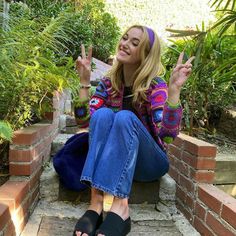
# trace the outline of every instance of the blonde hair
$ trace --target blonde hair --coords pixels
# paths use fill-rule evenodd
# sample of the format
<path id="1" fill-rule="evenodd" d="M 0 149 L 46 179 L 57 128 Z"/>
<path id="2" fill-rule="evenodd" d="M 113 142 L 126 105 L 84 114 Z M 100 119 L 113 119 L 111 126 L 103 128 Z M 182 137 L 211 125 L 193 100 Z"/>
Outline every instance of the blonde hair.
<path id="1" fill-rule="evenodd" d="M 130 29 L 135 28 L 141 29 L 143 32 L 143 36 L 139 44 L 139 53 L 141 60 L 139 66 L 133 75 L 134 80 L 133 87 L 133 104 L 142 103 L 148 100 L 145 93 L 149 88 L 152 81 L 156 76 L 160 76 L 164 74 L 164 68 L 161 62 L 161 52 L 160 41 L 156 33 L 154 31 L 154 42 L 151 48 L 147 28 L 144 26 L 138 25 L 134 25 L 126 30 L 124 34 L 126 34 Z M 122 87 L 122 81 L 121 79 L 123 75 L 123 66 L 121 62 L 115 60 L 115 62 L 111 69 L 107 74 L 111 81 L 114 92 L 113 94 L 119 93 Z M 118 46 L 117 49 L 118 51 Z"/>

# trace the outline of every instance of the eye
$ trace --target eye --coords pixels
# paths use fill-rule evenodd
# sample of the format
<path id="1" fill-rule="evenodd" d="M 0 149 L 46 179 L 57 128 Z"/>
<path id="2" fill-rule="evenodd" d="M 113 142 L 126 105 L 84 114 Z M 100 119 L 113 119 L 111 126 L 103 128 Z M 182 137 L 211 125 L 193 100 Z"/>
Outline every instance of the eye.
<path id="1" fill-rule="evenodd" d="M 139 41 L 136 40 L 132 42 L 132 45 L 136 47 L 139 45 Z"/>
<path id="2" fill-rule="evenodd" d="M 123 40 L 127 40 L 128 38 L 128 36 L 127 35 L 123 35 L 122 38 Z"/>

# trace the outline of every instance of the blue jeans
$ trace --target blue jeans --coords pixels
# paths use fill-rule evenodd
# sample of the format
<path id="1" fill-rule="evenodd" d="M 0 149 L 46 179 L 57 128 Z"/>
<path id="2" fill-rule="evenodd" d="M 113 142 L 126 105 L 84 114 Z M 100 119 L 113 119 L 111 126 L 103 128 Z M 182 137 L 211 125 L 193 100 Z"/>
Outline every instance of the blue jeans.
<path id="1" fill-rule="evenodd" d="M 133 179 L 138 181 L 147 182 L 156 180 L 168 172 L 169 166 L 169 162 L 166 154 L 158 145 L 142 123 L 132 111 L 123 110 L 115 113 L 110 109 L 106 108 L 101 108 L 94 113 L 90 120 L 89 141 L 89 149 L 86 161 L 82 172 L 81 179 L 82 182 L 100 190 L 121 198 L 128 198 L 131 190 Z"/>

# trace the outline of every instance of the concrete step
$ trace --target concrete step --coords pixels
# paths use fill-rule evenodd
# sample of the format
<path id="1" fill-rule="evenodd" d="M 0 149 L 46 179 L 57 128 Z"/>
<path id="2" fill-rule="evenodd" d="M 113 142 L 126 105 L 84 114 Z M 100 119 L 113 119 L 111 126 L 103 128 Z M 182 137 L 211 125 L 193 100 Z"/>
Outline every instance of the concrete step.
<path id="1" fill-rule="evenodd" d="M 90 198 L 90 194 L 89 189 L 79 192 L 74 191 L 66 189 L 60 182 L 57 174 L 54 169 L 52 162 L 50 162 L 45 168 L 41 176 L 40 181 L 40 198 L 47 201 L 51 202 L 60 200 L 61 201 L 69 201 L 75 203 L 88 202 Z M 170 202 L 174 202 L 175 200 L 176 182 L 167 174 L 161 178 L 160 181 L 156 181 L 147 183 L 134 182 L 131 193 L 130 200 L 131 203 L 144 203 L 144 202 L 153 204 L 159 202 L 159 200 L 164 201 Z"/>
<path id="2" fill-rule="evenodd" d="M 129 236 L 145 235 L 146 236 L 164 235 L 173 236 L 181 235 L 186 236 L 198 236 L 200 235 L 190 224 L 180 212 L 176 209 L 174 205 L 164 205 L 160 203 L 158 205 L 148 204 L 130 204 L 130 214 L 132 221 L 132 229 Z M 65 236 L 72 235 L 72 233 L 76 220 L 84 213 L 88 206 L 87 204 L 83 203 L 76 205 L 69 203 L 59 201 L 55 202 L 47 202 L 41 200 L 35 209 L 28 222 L 21 236 L 57 236 L 55 235 Z"/>
<path id="3" fill-rule="evenodd" d="M 59 122 L 59 129 L 61 133 L 66 134 L 75 134 L 79 130 L 74 116 L 67 114 L 62 114 L 64 115 L 60 115 Z"/>
<path id="4" fill-rule="evenodd" d="M 216 164 L 215 179 L 214 184 L 236 184 L 236 154 L 225 154 L 221 153 L 217 155 L 216 160 Z"/>
<path id="5" fill-rule="evenodd" d="M 131 203 L 141 203 L 145 202 L 154 204 L 154 203 L 158 202 L 160 197 L 164 200 L 175 201 L 175 182 L 168 174 L 159 181 L 144 183 L 134 182 L 131 193 L 130 200 Z M 60 183 L 51 162 L 43 173 L 41 177 L 41 196 L 49 201 L 54 200 L 68 201 L 77 202 L 88 202 L 90 197 L 89 190 L 78 192 L 67 189 Z M 73 134 L 59 134 L 53 142 L 52 145 L 52 155 L 53 155 L 62 148 L 65 143 Z M 161 191 L 161 196 L 159 195 Z M 50 190 L 53 189 L 53 192 Z"/>
<path id="6" fill-rule="evenodd" d="M 215 186 L 222 190 L 226 193 L 230 195 L 235 198 L 236 198 L 236 184 L 220 184 Z"/>

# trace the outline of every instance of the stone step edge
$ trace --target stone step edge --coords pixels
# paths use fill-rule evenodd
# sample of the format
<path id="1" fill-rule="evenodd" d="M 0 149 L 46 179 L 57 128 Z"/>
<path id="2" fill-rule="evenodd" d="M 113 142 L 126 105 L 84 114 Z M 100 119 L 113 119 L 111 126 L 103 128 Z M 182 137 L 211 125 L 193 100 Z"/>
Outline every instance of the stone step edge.
<path id="1" fill-rule="evenodd" d="M 59 187 L 60 183 L 59 182 L 59 178 L 55 170 L 54 169 L 53 164 L 51 161 L 45 168 L 40 178 L 40 197 L 48 201 L 56 201 L 58 200 L 59 192 Z M 176 194 L 176 182 L 167 174 L 161 178 L 160 182 L 159 197 L 161 201 L 175 201 L 176 197 L 175 192 Z"/>

